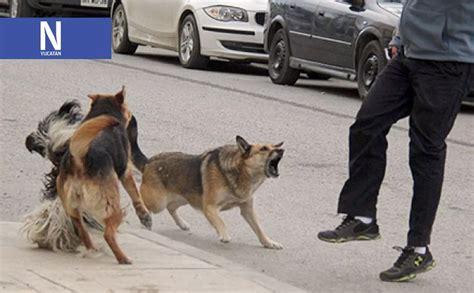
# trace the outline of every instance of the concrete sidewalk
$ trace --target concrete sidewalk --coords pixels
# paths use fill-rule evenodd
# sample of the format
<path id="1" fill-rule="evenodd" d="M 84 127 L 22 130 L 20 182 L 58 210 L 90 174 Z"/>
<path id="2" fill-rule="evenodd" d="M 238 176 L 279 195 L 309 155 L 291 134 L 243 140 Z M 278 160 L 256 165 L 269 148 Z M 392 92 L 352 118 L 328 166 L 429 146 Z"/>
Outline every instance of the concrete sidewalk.
<path id="1" fill-rule="evenodd" d="M 132 265 L 118 265 L 111 252 L 93 257 L 83 257 L 79 254 L 69 253 L 57 253 L 36 248 L 34 244 L 29 244 L 19 233 L 20 223 L 12 222 L 0 222 L 0 244 L 1 250 L 0 291 L 5 292 L 191 292 L 195 291 L 210 292 L 301 292 L 304 291 L 219 257 L 143 229 L 131 229 L 124 226 L 117 238 L 125 253 L 134 260 Z"/>

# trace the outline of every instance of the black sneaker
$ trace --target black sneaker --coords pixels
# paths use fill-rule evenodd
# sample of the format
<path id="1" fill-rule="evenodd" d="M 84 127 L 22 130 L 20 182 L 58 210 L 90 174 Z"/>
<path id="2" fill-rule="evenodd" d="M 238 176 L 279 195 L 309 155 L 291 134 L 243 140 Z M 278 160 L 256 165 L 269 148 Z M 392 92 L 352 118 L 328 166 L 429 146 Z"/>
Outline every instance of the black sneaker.
<path id="1" fill-rule="evenodd" d="M 323 231 L 318 233 L 318 238 L 323 241 L 334 243 L 340 243 L 357 240 L 374 240 L 380 238 L 379 227 L 374 219 L 371 224 L 365 224 L 361 221 L 351 216 L 346 216 L 341 224 L 334 230 Z"/>
<path id="2" fill-rule="evenodd" d="M 423 273 L 428 271 L 435 267 L 436 263 L 432 256 L 430 252 L 427 247 L 425 254 L 420 254 L 415 252 L 413 247 L 407 247 L 403 248 L 399 247 L 394 247 L 394 249 L 402 252 L 402 253 L 394 265 L 389 269 L 380 273 L 380 279 L 383 281 L 398 282 L 402 282 L 411 280 L 415 278 L 417 273 Z"/>

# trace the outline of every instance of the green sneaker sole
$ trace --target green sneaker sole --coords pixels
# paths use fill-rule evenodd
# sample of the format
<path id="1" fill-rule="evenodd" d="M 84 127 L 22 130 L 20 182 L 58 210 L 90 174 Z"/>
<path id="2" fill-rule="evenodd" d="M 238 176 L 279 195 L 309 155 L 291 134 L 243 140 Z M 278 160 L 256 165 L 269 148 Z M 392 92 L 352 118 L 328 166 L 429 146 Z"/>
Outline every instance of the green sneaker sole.
<path id="1" fill-rule="evenodd" d="M 424 268 L 422 270 L 415 272 L 418 274 L 425 273 L 430 271 L 434 268 L 435 268 L 437 264 L 435 260 L 434 260 Z"/>
<path id="2" fill-rule="evenodd" d="M 353 241 L 361 241 L 376 240 L 381 239 L 381 235 L 379 234 L 375 234 L 377 235 L 360 235 L 355 237 L 341 238 L 334 239 L 321 237 L 318 234 L 318 238 L 323 241 L 331 243 L 343 243 Z"/>
<path id="3" fill-rule="evenodd" d="M 416 277 L 416 274 L 408 274 L 410 275 L 403 276 L 399 278 L 394 279 L 384 278 L 381 277 L 381 280 L 387 282 L 406 282 L 412 280 Z"/>
<path id="4" fill-rule="evenodd" d="M 417 274 L 425 273 L 431 270 L 435 267 L 436 267 L 436 263 L 434 260 L 424 268 L 421 270 L 411 274 L 395 279 L 391 279 L 380 277 L 382 281 L 389 282 L 406 282 L 412 280 L 416 277 Z"/>

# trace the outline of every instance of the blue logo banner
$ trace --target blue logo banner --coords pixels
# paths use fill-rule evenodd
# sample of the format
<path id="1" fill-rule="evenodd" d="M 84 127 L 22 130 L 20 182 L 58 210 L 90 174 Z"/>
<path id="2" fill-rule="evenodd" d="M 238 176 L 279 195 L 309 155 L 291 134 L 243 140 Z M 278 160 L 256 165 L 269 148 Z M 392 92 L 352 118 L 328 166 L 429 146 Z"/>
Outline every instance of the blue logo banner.
<path id="1" fill-rule="evenodd" d="M 111 59 L 111 18 L 0 18 L 0 59 Z"/>

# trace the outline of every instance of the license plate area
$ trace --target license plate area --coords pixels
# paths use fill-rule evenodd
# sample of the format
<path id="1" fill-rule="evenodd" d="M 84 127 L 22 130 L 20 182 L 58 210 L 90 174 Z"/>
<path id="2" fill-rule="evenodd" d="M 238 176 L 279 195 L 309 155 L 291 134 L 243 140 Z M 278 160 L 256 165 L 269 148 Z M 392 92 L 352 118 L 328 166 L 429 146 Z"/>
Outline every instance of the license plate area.
<path id="1" fill-rule="evenodd" d="M 81 6 L 88 7 L 106 8 L 107 8 L 108 4 L 108 0 L 81 0 Z"/>

